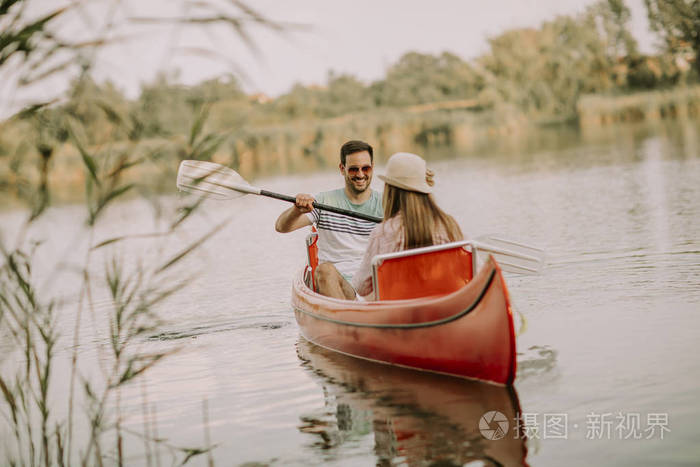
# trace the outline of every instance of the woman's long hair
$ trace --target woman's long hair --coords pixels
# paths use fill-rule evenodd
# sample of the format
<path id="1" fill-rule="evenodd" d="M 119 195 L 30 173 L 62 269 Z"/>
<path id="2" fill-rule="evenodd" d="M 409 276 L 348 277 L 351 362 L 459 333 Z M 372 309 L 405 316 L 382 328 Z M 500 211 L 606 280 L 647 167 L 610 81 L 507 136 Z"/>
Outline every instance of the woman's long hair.
<path id="1" fill-rule="evenodd" d="M 442 226 L 450 241 L 458 241 L 463 239 L 462 231 L 456 221 L 437 206 L 432 195 L 406 190 L 386 184 L 383 197 L 384 220 L 386 220 L 397 215 L 401 215 L 404 232 L 404 248 L 408 249 L 434 245 L 433 233 Z"/>

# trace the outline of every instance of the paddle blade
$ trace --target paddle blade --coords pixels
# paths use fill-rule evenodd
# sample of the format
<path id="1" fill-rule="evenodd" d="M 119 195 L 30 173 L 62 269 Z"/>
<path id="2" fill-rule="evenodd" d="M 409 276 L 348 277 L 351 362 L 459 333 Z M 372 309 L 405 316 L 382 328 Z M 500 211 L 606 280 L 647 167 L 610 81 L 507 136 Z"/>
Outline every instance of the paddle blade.
<path id="1" fill-rule="evenodd" d="M 233 199 L 248 194 L 259 194 L 260 190 L 251 186 L 235 171 L 227 167 L 211 162 L 192 160 L 185 160 L 180 163 L 177 178 L 177 186 L 179 190 L 197 194 L 220 200 Z"/>
<path id="2" fill-rule="evenodd" d="M 489 254 L 493 256 L 504 271 L 522 274 L 536 274 L 540 272 L 544 265 L 545 257 L 545 251 L 541 248 L 525 244 L 508 239 L 498 235 L 490 235 L 477 238 L 474 243 L 477 251 L 477 258 L 480 263 L 487 259 Z"/>

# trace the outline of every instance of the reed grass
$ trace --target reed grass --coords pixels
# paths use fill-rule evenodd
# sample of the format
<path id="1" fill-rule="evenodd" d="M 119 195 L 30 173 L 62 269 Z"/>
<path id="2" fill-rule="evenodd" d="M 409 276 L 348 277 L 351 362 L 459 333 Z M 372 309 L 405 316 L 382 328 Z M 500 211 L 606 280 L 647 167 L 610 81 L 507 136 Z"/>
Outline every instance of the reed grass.
<path id="1" fill-rule="evenodd" d="M 40 195 L 21 198 L 27 208 L 27 217 L 12 247 L 0 240 L 0 335 L 7 336 L 4 344 L 13 357 L 0 365 L 0 416 L 6 423 L 13 441 L 4 440 L 0 464 L 37 466 L 66 465 L 126 465 L 126 438 L 137 437 L 143 441 L 148 465 L 160 465 L 159 452 L 164 448 L 179 465 L 209 453 L 212 447 L 178 447 L 158 437 L 154 409 L 150 409 L 142 434 L 123 428 L 121 392 L 141 379 L 154 367 L 178 349 L 144 353 L 139 344 L 158 332 L 163 323 L 158 313 L 158 306 L 182 288 L 190 279 L 174 271 L 174 267 L 224 226 L 225 221 L 172 255 L 160 257 L 160 263 L 126 268 L 123 258 L 113 246 L 132 237 L 118 235 L 94 245 L 94 232 L 111 204 L 139 188 L 136 181 L 128 179 L 127 172 L 136 171 L 150 159 L 131 153 L 132 144 L 97 153 L 82 142 L 80 126 L 71 129 L 74 156 L 82 165 L 81 182 L 83 186 L 84 228 L 89 245 L 77 271 L 67 271 L 56 264 L 54 274 L 75 274 L 79 282 L 78 302 L 68 305 L 38 285 L 33 273 L 40 245 L 29 239 L 33 226 L 45 213 L 53 198 L 52 173 L 56 149 L 42 142 L 38 144 L 41 160 L 37 176 L 25 179 L 28 192 Z M 87 312 L 96 323 L 95 293 L 106 290 L 109 298 L 106 332 L 94 328 L 95 334 L 106 336 L 95 344 L 101 364 L 101 378 L 89 377 L 81 371 L 80 350 L 89 343 L 79 341 Z M 191 150 L 187 157 L 205 158 L 218 139 L 204 131 L 205 113 L 194 120 L 188 143 Z M 168 237 L 175 234 L 200 205 L 200 201 L 185 201 L 163 232 L 152 233 L 153 237 Z M 59 354 L 56 343 L 71 341 L 69 376 L 57 375 L 55 367 Z M 74 316 L 76 320 L 72 338 L 60 335 L 57 321 Z M 56 400 L 56 393 L 61 385 L 69 386 L 66 400 Z M 95 275 L 95 269 L 103 258 L 103 274 Z M 78 427 L 85 427 L 88 435 L 80 437 Z"/>
<path id="2" fill-rule="evenodd" d="M 643 121 L 656 122 L 666 119 L 680 119 L 700 117 L 700 86 L 679 86 L 671 89 L 639 92 L 632 94 L 612 96 L 608 95 L 590 95 L 584 96 L 579 100 L 577 108 L 580 124 L 582 128 L 603 126 L 626 122 L 636 122 Z"/>

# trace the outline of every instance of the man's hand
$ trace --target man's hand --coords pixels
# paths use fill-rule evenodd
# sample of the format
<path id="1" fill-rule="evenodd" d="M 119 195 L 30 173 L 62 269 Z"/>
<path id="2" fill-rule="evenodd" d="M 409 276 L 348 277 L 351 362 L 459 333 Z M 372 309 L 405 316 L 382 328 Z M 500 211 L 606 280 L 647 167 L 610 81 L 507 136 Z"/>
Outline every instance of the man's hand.
<path id="1" fill-rule="evenodd" d="M 301 212 L 299 213 L 305 214 L 310 212 L 314 210 L 313 203 L 315 201 L 314 197 L 308 194 L 297 194 L 295 203 L 295 207 Z"/>
<path id="2" fill-rule="evenodd" d="M 275 227 L 278 232 L 284 233 L 289 232 L 311 225 L 312 221 L 305 215 L 313 210 L 314 197 L 308 194 L 298 194 L 295 198 L 295 205 L 284 211 L 278 218 L 275 224 Z"/>

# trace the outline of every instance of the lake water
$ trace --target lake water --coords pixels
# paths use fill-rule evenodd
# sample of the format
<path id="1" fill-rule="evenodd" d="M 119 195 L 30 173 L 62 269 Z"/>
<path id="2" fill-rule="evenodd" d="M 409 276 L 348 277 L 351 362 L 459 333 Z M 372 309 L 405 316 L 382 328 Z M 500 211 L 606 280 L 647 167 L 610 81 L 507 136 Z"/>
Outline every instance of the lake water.
<path id="1" fill-rule="evenodd" d="M 62 336 L 52 382 L 56 417 L 65 416 L 72 350 L 76 347 L 81 377 L 96 384 L 109 369 L 108 316 L 112 306 L 103 283 L 106 258 L 120 257 L 125 271 L 152 270 L 222 222 L 228 222 L 197 251 L 153 280 L 183 288 L 157 309 L 165 324 L 132 344 L 140 352 L 176 351 L 121 391 L 119 403 L 123 427 L 167 439 L 168 445 L 214 447 L 210 458 L 218 465 L 517 465 L 697 465 L 700 461 L 700 172 L 700 132 L 696 124 L 671 124 L 654 129 L 618 128 L 603 136 L 552 132 L 541 140 L 511 147 L 497 146 L 466 158 L 436 150 L 430 163 L 436 173 L 436 197 L 443 208 L 455 216 L 468 236 L 496 233 L 547 249 L 547 266 L 539 276 L 505 276 L 515 306 L 527 319 L 527 329 L 518 338 L 518 373 L 513 390 L 367 363 L 319 349 L 301 338 L 289 303 L 292 275 L 304 265 L 304 231 L 283 235 L 274 232 L 274 220 L 287 204 L 253 196 L 225 202 L 209 201 L 174 234 L 165 238 L 134 238 L 87 253 L 86 247 L 112 237 L 162 231 L 165 221 L 153 221 L 154 206 L 135 200 L 111 208 L 91 237 L 83 233 L 84 211 L 76 205 L 52 209 L 24 238 L 45 241 L 37 249 L 34 276 L 42 291 L 63 300 L 57 323 Z M 314 192 L 337 187 L 341 178 L 335 172 L 255 181 L 266 189 L 283 193 Z M 147 448 L 138 436 L 126 436 L 128 465 L 168 465 L 174 461 L 167 447 Z M 493 442 L 480 435 L 479 420 L 487 411 L 505 413 L 510 428 L 505 439 Z M 88 263 L 94 282 L 91 288 L 92 307 L 78 307 L 80 280 L 72 266 Z M 23 214 L 5 211 L 0 217 L 5 244 L 13 244 Z M 23 361 L 4 335 L 0 363 L 5 373 Z M 0 419 L 0 445 L 10 446 L 11 435 L 5 418 Z M 514 417 L 524 421 L 527 441 L 515 438 Z M 209 459 L 203 454 L 190 463 L 205 466 Z M 166 208 L 180 201 L 161 199 Z M 85 402 L 77 404 L 79 414 L 85 410 Z"/>

